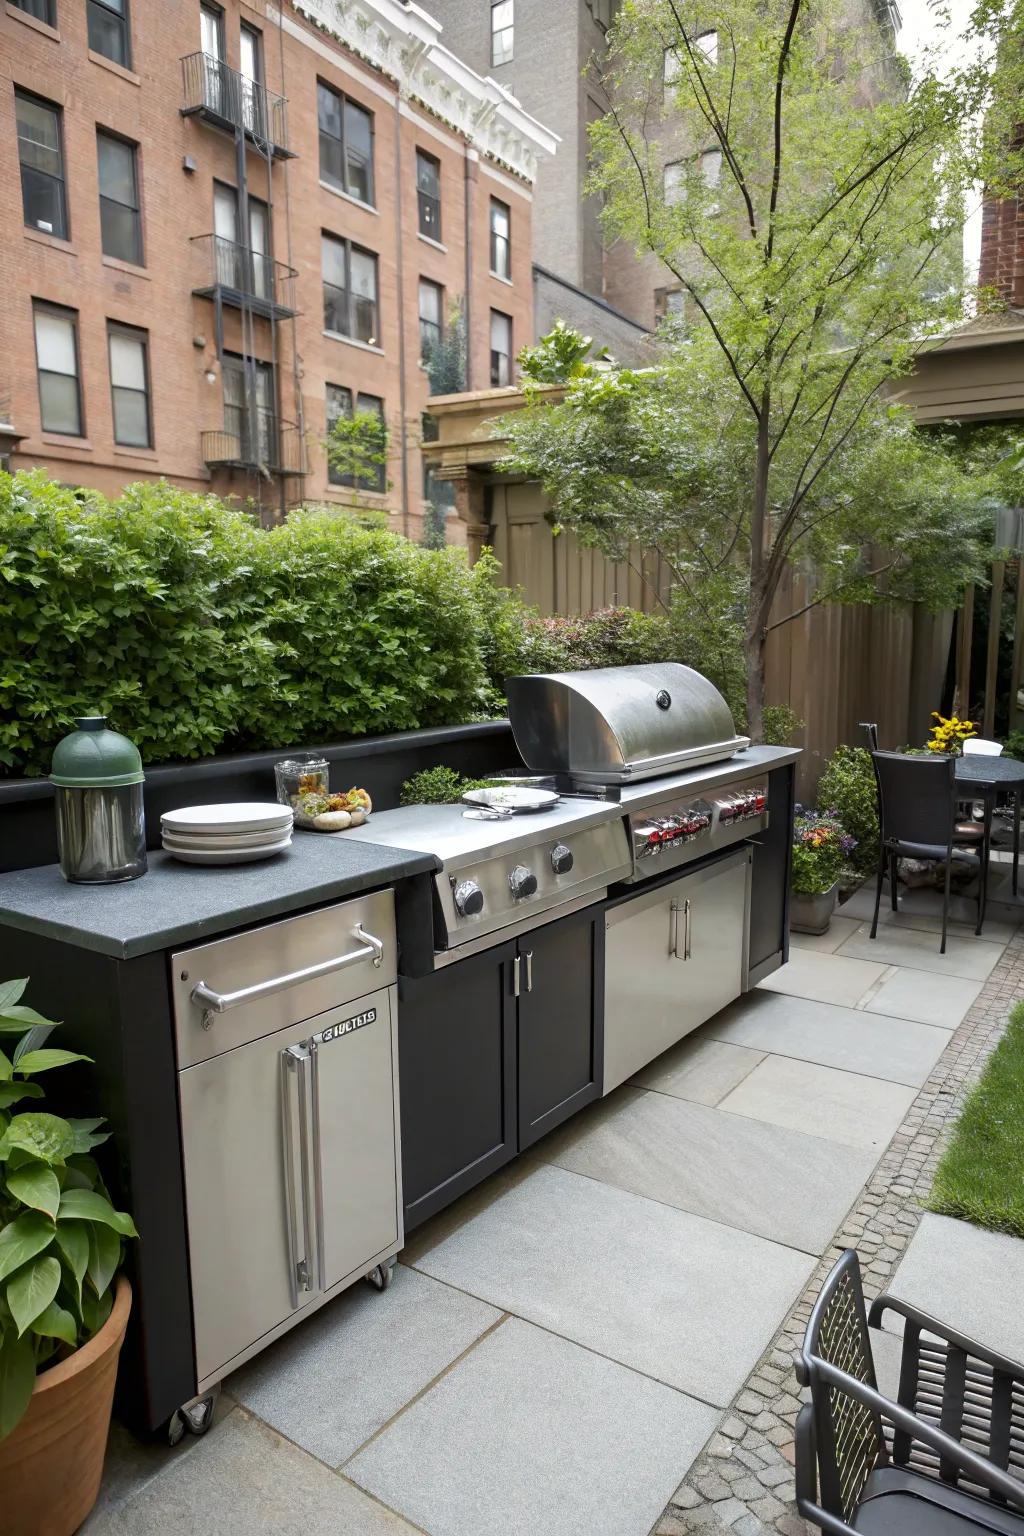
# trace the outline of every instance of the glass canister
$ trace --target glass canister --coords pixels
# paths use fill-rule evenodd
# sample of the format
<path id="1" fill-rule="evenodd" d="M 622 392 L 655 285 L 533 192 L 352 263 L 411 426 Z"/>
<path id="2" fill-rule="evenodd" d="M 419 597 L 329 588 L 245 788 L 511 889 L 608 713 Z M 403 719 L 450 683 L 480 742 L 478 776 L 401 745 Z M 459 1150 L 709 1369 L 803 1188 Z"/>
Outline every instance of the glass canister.
<path id="1" fill-rule="evenodd" d="M 279 803 L 292 807 L 296 826 L 312 828 L 314 818 L 328 809 L 329 789 L 329 765 L 325 759 L 310 757 L 302 759 L 286 759 L 275 763 L 275 778 L 277 799 Z"/>
<path id="2" fill-rule="evenodd" d="M 59 742 L 54 752 L 50 780 L 55 785 L 59 858 L 64 879 L 78 883 L 114 883 L 134 879 L 146 872 L 147 862 L 143 797 L 144 777 L 140 754 L 130 739 L 109 729 L 104 715 L 76 719 L 76 730 Z"/>

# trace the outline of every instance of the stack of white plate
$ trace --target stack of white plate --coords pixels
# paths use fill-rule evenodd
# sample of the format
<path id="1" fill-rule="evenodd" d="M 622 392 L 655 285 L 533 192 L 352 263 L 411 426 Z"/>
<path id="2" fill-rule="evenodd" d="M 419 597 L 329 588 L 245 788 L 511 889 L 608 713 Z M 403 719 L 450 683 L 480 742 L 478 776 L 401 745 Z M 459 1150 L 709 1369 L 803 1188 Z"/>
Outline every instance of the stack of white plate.
<path id="1" fill-rule="evenodd" d="M 274 803 L 229 803 L 194 806 L 163 813 L 161 819 L 163 848 L 177 859 L 196 864 L 238 864 L 262 859 L 282 851 L 290 845 L 293 825 L 292 807 Z"/>

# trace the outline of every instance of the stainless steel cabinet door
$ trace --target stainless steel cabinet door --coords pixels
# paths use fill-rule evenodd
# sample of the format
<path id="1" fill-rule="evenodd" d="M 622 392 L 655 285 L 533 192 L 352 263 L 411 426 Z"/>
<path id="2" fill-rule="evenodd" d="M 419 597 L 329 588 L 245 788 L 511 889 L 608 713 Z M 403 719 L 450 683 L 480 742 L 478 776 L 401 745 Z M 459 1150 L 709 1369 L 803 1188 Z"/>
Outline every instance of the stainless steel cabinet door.
<path id="1" fill-rule="evenodd" d="M 198 1380 L 206 1381 L 228 1367 L 235 1358 L 365 1262 L 366 1267 L 398 1237 L 399 1198 L 392 1055 L 391 991 L 386 990 L 218 1055 L 179 1073 L 183 1150 Z M 373 1021 L 347 1030 L 344 1025 L 373 1011 Z"/>
<path id="2" fill-rule="evenodd" d="M 605 1058 L 603 1092 L 609 1092 L 740 994 L 745 970 L 750 853 L 745 848 L 700 870 L 611 907 L 606 914 Z"/>

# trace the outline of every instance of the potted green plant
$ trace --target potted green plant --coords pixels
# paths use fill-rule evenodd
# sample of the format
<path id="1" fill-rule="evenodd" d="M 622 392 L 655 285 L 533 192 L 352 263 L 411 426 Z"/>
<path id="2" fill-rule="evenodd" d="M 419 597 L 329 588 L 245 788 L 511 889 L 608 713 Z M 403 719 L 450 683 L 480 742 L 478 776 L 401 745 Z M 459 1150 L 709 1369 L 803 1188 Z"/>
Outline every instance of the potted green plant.
<path id="1" fill-rule="evenodd" d="M 792 854 L 790 927 L 797 932 L 819 935 L 827 931 L 835 906 L 840 878 L 845 862 L 856 846 L 856 839 L 844 830 L 835 810 L 817 811 L 798 809 L 794 822 Z"/>
<path id="2" fill-rule="evenodd" d="M 0 1049 L 0 1481 L 3 1536 L 70 1536 L 86 1518 L 99 1492 L 117 1365 L 130 1307 L 131 1289 L 121 1270 L 124 1239 L 138 1235 L 130 1217 L 114 1208 L 91 1150 L 107 1139 L 96 1118 L 65 1118 L 42 1109 L 41 1075 L 89 1057 L 45 1045 L 55 1025 L 20 1002 L 27 981 L 0 982 L 0 1035 L 18 1037 L 10 1054 Z"/>

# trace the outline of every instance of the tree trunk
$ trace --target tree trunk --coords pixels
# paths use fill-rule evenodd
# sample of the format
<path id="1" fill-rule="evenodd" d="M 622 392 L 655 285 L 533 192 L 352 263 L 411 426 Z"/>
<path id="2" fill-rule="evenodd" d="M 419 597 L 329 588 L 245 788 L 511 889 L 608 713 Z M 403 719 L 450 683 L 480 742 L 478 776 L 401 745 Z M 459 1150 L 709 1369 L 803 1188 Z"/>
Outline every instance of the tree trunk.
<path id="1" fill-rule="evenodd" d="M 747 733 L 755 743 L 761 742 L 763 734 L 764 687 L 765 681 L 765 648 L 766 638 L 759 614 L 759 607 L 755 607 L 754 613 L 748 621 L 744 645 L 746 668 Z"/>

